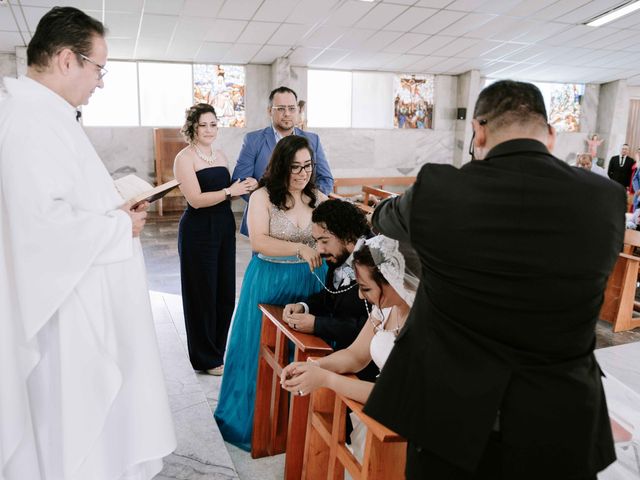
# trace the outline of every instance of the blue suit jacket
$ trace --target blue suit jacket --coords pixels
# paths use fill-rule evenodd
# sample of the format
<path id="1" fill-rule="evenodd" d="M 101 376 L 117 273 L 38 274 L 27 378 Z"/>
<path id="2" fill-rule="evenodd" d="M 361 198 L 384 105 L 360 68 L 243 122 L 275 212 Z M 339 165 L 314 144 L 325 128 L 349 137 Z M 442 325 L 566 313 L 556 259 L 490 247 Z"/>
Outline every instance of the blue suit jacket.
<path id="1" fill-rule="evenodd" d="M 276 143 L 276 139 L 272 126 L 259 130 L 251 132 L 245 135 L 242 147 L 232 177 L 232 183 L 238 179 L 250 177 L 260 180 L 266 169 Z M 328 195 L 333 190 L 333 178 L 318 135 L 295 128 L 293 134 L 306 137 L 312 149 L 316 168 L 316 186 L 324 193 Z M 245 206 L 240 232 L 248 237 L 247 216 L 247 209 Z M 248 196 L 243 197 L 248 201 Z"/>

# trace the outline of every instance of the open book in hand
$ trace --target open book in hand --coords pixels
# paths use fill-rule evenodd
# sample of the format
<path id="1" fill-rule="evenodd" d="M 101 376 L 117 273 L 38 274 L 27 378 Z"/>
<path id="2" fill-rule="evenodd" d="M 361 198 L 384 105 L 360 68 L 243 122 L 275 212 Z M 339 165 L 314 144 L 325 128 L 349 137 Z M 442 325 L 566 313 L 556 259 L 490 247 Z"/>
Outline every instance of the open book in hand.
<path id="1" fill-rule="evenodd" d="M 130 174 L 114 181 L 117 190 L 122 197 L 127 202 L 133 202 L 132 208 L 136 208 L 142 202 L 146 201 L 151 203 L 163 197 L 169 192 L 179 185 L 179 182 L 175 179 L 158 186 L 154 187 L 150 184 L 136 175 Z"/>

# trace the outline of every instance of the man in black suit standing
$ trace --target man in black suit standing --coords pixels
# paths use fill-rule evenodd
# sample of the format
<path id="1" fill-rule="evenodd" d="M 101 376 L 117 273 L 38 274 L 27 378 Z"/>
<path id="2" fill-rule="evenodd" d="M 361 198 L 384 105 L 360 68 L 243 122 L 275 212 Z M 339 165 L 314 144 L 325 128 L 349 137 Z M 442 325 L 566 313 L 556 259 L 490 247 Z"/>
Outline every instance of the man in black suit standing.
<path id="1" fill-rule="evenodd" d="M 624 233 L 625 192 L 615 182 L 570 166 L 551 155 L 556 133 L 548 123 L 543 97 L 533 84 L 501 80 L 482 90 L 474 110 L 472 144 L 479 159 L 457 169 L 449 165 L 425 164 L 413 185 L 403 196 L 382 202 L 373 215 L 373 227 L 389 237 L 410 241 L 422 261 L 421 283 L 409 317 L 364 409 L 366 413 L 407 438 L 407 479 L 546 479 L 592 479 L 616 458 L 599 367 L 594 356 L 595 328 L 607 278 L 621 249 Z"/>
<path id="2" fill-rule="evenodd" d="M 358 293 L 358 286 L 353 269 L 347 261 L 351 255 L 358 239 L 371 234 L 364 213 L 352 203 L 335 199 L 331 199 L 321 203 L 312 213 L 312 234 L 316 242 L 316 249 L 326 261 L 329 267 L 326 277 L 318 280 L 323 282 L 324 289 L 302 302 L 286 305 L 284 309 L 284 319 L 291 327 L 304 333 L 309 333 L 320 337 L 336 350 L 345 349 L 355 340 L 368 316 L 365 305 Z M 372 363 L 357 375 L 362 379 L 373 381 L 378 372 L 376 365 Z"/>
<path id="3" fill-rule="evenodd" d="M 609 161 L 608 172 L 607 171 L 609 178 L 619 183 L 627 190 L 630 186 L 632 171 L 635 161 L 632 157 L 628 156 L 629 152 L 629 144 L 623 144 L 620 155 L 613 156 Z"/>

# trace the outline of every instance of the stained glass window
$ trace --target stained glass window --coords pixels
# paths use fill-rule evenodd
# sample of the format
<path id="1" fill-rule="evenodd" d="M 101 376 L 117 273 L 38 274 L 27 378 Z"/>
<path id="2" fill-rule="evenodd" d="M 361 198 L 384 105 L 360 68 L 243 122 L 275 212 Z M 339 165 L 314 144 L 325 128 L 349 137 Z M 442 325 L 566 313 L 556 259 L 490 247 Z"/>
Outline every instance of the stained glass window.
<path id="1" fill-rule="evenodd" d="M 193 64 L 193 89 L 194 103 L 209 103 L 215 108 L 218 119 L 218 125 L 226 127 L 245 127 L 246 123 L 245 116 L 245 68 L 241 66 L 227 65 Z"/>
<path id="2" fill-rule="evenodd" d="M 580 103 L 584 94 L 585 88 L 585 84 L 562 83 L 530 82 L 537 86 L 540 90 L 543 96 L 548 117 L 548 122 L 555 128 L 557 132 L 580 132 L 580 125 L 581 107 Z M 485 83 L 485 87 L 497 81 L 497 79 L 486 79 Z"/>
<path id="3" fill-rule="evenodd" d="M 394 128 L 426 128 L 431 129 L 433 124 L 434 88 L 434 83 L 435 77 L 432 75 L 414 75 L 400 74 L 395 76 L 394 81 Z"/>
<path id="4" fill-rule="evenodd" d="M 580 132 L 580 117 L 581 109 L 580 102 L 584 93 L 585 88 L 584 84 L 536 83 L 535 84 L 541 91 L 545 100 L 549 123 L 559 132 Z"/>

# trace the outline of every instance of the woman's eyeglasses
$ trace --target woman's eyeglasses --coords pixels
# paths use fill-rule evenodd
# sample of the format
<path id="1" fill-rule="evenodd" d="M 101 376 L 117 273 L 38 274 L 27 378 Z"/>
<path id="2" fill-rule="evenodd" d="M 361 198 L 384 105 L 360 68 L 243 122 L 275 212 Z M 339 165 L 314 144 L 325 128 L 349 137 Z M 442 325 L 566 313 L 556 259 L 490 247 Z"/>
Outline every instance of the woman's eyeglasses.
<path id="1" fill-rule="evenodd" d="M 290 168 L 291 173 L 294 174 L 299 174 L 302 172 L 303 168 L 305 172 L 310 173 L 313 171 L 313 164 L 309 163 L 310 164 L 302 165 L 292 165 Z"/>

